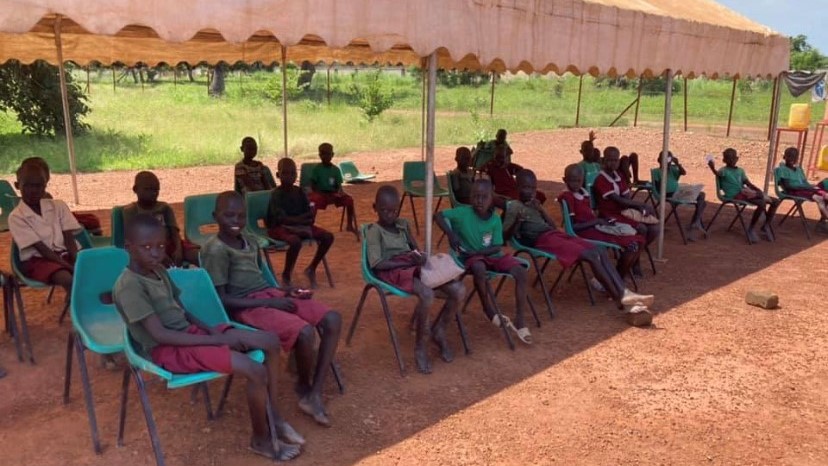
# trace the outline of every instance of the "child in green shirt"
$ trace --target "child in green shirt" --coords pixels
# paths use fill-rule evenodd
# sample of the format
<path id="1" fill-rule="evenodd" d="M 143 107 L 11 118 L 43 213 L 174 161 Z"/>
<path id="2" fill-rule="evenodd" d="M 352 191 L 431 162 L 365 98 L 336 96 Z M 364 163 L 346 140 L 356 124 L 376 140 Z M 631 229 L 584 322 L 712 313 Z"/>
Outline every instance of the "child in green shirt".
<path id="1" fill-rule="evenodd" d="M 828 232 L 828 209 L 825 204 L 828 203 L 828 191 L 817 185 L 811 185 L 808 181 L 802 167 L 798 165 L 798 161 L 799 153 L 797 148 L 790 147 L 785 150 L 783 155 L 784 163 L 776 168 L 777 179 L 780 181 L 780 187 L 787 195 L 805 198 L 812 200 L 817 204 L 821 217 L 817 227 L 821 232 Z"/>

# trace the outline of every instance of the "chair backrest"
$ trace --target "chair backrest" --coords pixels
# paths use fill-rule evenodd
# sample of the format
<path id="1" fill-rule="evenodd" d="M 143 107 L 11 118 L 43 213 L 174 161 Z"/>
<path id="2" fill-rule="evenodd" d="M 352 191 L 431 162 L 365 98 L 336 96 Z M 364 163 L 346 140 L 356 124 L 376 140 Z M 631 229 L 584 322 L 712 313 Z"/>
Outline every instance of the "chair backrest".
<path id="1" fill-rule="evenodd" d="M 125 250 L 113 246 L 83 250 L 79 252 L 75 266 L 70 305 L 70 309 L 73 327 L 80 335 L 86 347 L 95 352 L 107 354 L 121 351 L 123 344 L 123 330 L 124 324 L 114 304 L 104 304 L 101 299 L 102 295 L 111 292 L 117 279 L 128 265 L 129 257 Z"/>
<path id="2" fill-rule="evenodd" d="M 447 184 L 447 189 L 449 196 L 450 204 L 452 208 L 459 206 L 463 204 L 458 201 L 455 194 L 451 177 L 451 171 L 446 172 Z"/>
<path id="3" fill-rule="evenodd" d="M 403 188 L 407 191 L 425 189 L 426 163 L 423 161 L 406 161 L 403 165 Z M 434 190 L 436 192 L 442 189 L 439 180 L 436 175 L 432 171 Z"/>
<path id="4" fill-rule="evenodd" d="M 169 270 L 170 277 L 181 293 L 179 299 L 185 310 L 192 314 L 207 325 L 213 326 L 230 322 L 210 277 L 204 269 L 196 268 L 185 269 L 174 268 Z"/>
<path id="5" fill-rule="evenodd" d="M 7 218 L 16 205 L 19 199 L 16 192 L 10 182 L 6 180 L 0 180 L 0 218 Z"/>
<path id="6" fill-rule="evenodd" d="M 350 180 L 358 177 L 361 174 L 355 164 L 351 161 L 341 161 L 338 166 L 342 174 L 344 180 Z"/>
<path id="7" fill-rule="evenodd" d="M 257 258 L 257 263 L 262 274 L 265 280 L 269 286 L 274 287 L 279 287 L 279 284 L 276 278 L 267 261 L 263 260 L 262 253 Z"/>
<path id="8" fill-rule="evenodd" d="M 248 192 L 245 197 L 246 211 L 247 218 L 246 221 L 247 229 L 251 232 L 258 235 L 266 235 L 265 229 L 258 224 L 260 220 L 264 221 L 266 218 L 271 195 L 271 191 L 258 191 L 256 192 Z"/>
<path id="9" fill-rule="evenodd" d="M 24 284 L 33 288 L 45 288 L 49 286 L 44 283 L 31 279 L 25 276 L 22 271 L 22 263 L 20 257 L 20 249 L 12 239 L 11 245 L 10 258 L 10 265 L 15 276 Z"/>
<path id="10" fill-rule="evenodd" d="M 559 204 L 561 205 L 562 215 L 562 223 L 564 227 L 565 232 L 570 236 L 577 236 L 573 226 L 568 205 L 563 199 L 559 199 Z"/>
<path id="11" fill-rule="evenodd" d="M 657 167 L 655 168 L 651 168 L 650 172 L 651 174 L 651 185 L 652 195 L 654 199 L 660 199 L 660 195 L 661 177 L 661 169 Z"/>
<path id="12" fill-rule="evenodd" d="M 396 296 L 405 297 L 409 296 L 409 294 L 387 283 L 382 281 L 377 277 L 373 273 L 368 262 L 367 233 L 369 228 L 378 228 L 373 224 L 367 223 L 360 226 L 360 232 L 363 239 L 361 242 L 361 269 L 363 280 L 367 283 L 380 287 L 383 292 L 392 294 Z"/>
<path id="13" fill-rule="evenodd" d="M 313 170 L 319 163 L 306 162 L 308 163 L 302 163 L 300 167 L 300 177 L 299 186 L 306 191 L 311 190 L 311 178 Z"/>
<path id="14" fill-rule="evenodd" d="M 111 223 L 112 243 L 115 247 L 124 248 L 125 240 L 125 229 L 123 211 L 123 206 L 113 206 L 111 213 Z"/>
<path id="15" fill-rule="evenodd" d="M 200 231 L 201 226 L 217 224 L 212 215 L 215 208 L 217 193 L 206 194 L 189 196 L 184 198 L 184 215 L 185 227 L 184 232 L 187 239 L 196 244 L 203 246 L 209 236 L 204 234 Z"/>

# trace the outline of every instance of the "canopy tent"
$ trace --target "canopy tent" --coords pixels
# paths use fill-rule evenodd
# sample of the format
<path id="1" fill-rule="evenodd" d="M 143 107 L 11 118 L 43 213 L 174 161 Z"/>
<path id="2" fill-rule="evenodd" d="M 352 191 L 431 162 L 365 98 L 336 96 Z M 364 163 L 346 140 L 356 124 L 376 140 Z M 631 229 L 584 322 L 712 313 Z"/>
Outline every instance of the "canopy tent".
<path id="1" fill-rule="evenodd" d="M 668 75 L 668 90 L 674 73 L 690 76 L 774 76 L 788 67 L 789 49 L 788 39 L 710 0 L 419 0 L 411 3 L 394 0 L 159 0 L 0 0 L 0 63 L 13 58 L 27 63 L 40 58 L 62 66 L 62 61 L 111 63 L 212 62 L 308 60 L 378 62 L 417 64 L 421 57 L 428 57 L 428 121 L 426 125 L 427 170 L 433 171 L 434 123 L 434 74 L 437 68 L 482 69 L 495 71 L 562 72 L 637 76 Z M 427 246 L 431 236 L 431 177 L 427 177 Z M 665 112 L 665 157 L 669 141 L 669 112 Z M 71 135 L 67 137 L 72 160 Z"/>

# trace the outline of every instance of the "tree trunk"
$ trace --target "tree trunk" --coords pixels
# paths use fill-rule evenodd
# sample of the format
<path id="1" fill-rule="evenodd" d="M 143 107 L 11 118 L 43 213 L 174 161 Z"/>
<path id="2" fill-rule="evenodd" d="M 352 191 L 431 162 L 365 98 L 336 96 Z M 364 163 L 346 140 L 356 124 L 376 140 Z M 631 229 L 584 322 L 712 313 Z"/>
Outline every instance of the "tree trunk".
<path id="1" fill-rule="evenodd" d="M 300 67 L 301 71 L 298 78 L 298 85 L 300 89 L 307 91 L 310 87 L 312 80 L 313 76 L 316 71 L 315 65 L 308 61 L 303 61 Z"/>
<path id="2" fill-rule="evenodd" d="M 209 90 L 209 95 L 215 97 L 219 97 L 224 95 L 225 91 L 225 82 L 226 68 L 224 64 L 219 64 L 214 68 L 213 77 Z"/>

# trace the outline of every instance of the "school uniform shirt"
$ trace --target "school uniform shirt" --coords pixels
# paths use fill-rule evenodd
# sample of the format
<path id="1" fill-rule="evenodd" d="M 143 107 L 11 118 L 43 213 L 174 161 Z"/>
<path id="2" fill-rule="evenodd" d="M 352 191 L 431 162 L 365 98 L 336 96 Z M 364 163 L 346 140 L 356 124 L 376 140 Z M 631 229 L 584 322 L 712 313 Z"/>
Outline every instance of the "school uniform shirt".
<path id="1" fill-rule="evenodd" d="M 329 166 L 328 167 L 321 163 L 315 165 L 311 174 L 311 180 L 315 190 L 321 192 L 337 192 L 341 186 L 343 181 L 342 175 L 340 170 L 337 165 L 332 164 Z"/>
<path id="2" fill-rule="evenodd" d="M 793 169 L 788 167 L 786 164 L 782 163 L 776 169 L 777 176 L 780 180 L 780 184 L 779 188 L 783 190 L 781 180 L 787 180 L 791 189 L 795 189 L 799 188 L 806 189 L 812 189 L 811 185 L 807 181 L 805 174 L 801 166 L 797 166 Z"/>
<path id="3" fill-rule="evenodd" d="M 82 227 L 63 201 L 51 199 L 40 199 L 41 216 L 34 212 L 28 205 L 21 201 L 11 212 L 8 219 L 9 229 L 13 239 L 19 248 L 21 261 L 26 261 L 34 257 L 41 257 L 40 253 L 32 246 L 40 241 L 47 247 L 57 253 L 67 252 L 67 248 L 64 241 L 63 232 L 68 231 L 75 232 L 80 231 Z"/>
<path id="4" fill-rule="evenodd" d="M 395 223 L 397 231 L 393 232 L 386 229 L 377 223 L 371 224 L 367 229 L 365 238 L 367 251 L 367 259 L 369 267 L 374 268 L 380 263 L 401 254 L 409 252 L 412 250 L 409 243 L 407 234 L 409 225 L 407 220 L 398 218 Z"/>
<path id="5" fill-rule="evenodd" d="M 120 275 L 113 288 L 112 294 L 115 305 L 125 322 L 131 336 L 138 345 L 145 357 L 159 344 L 143 326 L 142 321 L 154 314 L 158 317 L 165 328 L 177 331 L 185 331 L 190 325 L 185 316 L 185 312 L 176 300 L 180 294 L 180 290 L 173 284 L 167 272 L 162 268 L 156 269 L 151 277 L 143 276 L 127 268 Z"/>
<path id="6" fill-rule="evenodd" d="M 123 219 L 125 225 L 129 224 L 137 215 L 144 214 L 152 215 L 167 229 L 168 235 L 179 232 L 179 228 L 177 222 L 174 212 L 170 205 L 165 202 L 157 201 L 153 207 L 149 209 L 142 208 L 136 201 L 124 207 L 123 212 Z"/>
<path id="7" fill-rule="evenodd" d="M 498 215 L 491 213 L 488 219 L 480 218 L 474 210 L 472 206 L 459 206 L 455 208 L 442 211 L 442 213 L 445 219 L 450 222 L 453 231 L 457 233 L 461 241 L 462 246 L 470 252 L 477 251 L 492 246 L 503 246 L 503 231 L 501 219 Z"/>
<path id="8" fill-rule="evenodd" d="M 733 167 L 733 168 L 725 166 L 719 169 L 718 174 L 719 183 L 724 195 L 724 199 L 732 199 L 741 192 L 747 177 L 743 169 L 739 167 Z"/>
<path id="9" fill-rule="evenodd" d="M 253 160 L 250 165 L 246 164 L 243 160 L 237 163 L 234 170 L 235 175 L 236 185 L 240 187 L 242 193 L 249 192 L 260 191 L 269 189 L 268 182 L 265 175 L 265 168 L 262 162 Z"/>
<path id="10" fill-rule="evenodd" d="M 259 247 L 255 239 L 247 235 L 242 234 L 245 244 L 243 249 L 236 249 L 229 246 L 219 239 L 217 235 L 212 236 L 204 245 L 201 251 L 201 267 L 205 269 L 210 276 L 215 286 L 225 286 L 226 291 L 230 296 L 238 298 L 245 297 L 251 293 L 272 287 L 266 282 L 257 261 L 260 253 Z"/>
<path id="11" fill-rule="evenodd" d="M 488 174 L 494 187 L 494 191 L 498 194 L 511 195 L 517 192 L 517 183 L 514 176 L 521 168 L 519 165 L 508 163 L 504 167 L 491 162 L 485 167 L 486 174 Z"/>
<path id="12" fill-rule="evenodd" d="M 585 184 L 591 184 L 601 171 L 601 166 L 599 163 L 583 161 L 583 160 L 577 164 L 582 168 L 584 175 Z"/>
<path id="13" fill-rule="evenodd" d="M 538 209 L 527 205 L 519 201 L 511 201 L 507 204 L 503 224 L 503 229 L 508 230 L 518 221 L 518 217 L 522 216 L 523 220 L 517 227 L 515 234 L 518 239 L 524 244 L 528 246 L 533 246 L 541 235 L 553 229 L 546 221 Z"/>
<path id="14" fill-rule="evenodd" d="M 295 185 L 289 186 L 280 186 L 272 190 L 266 218 L 266 224 L 268 228 L 272 228 L 281 225 L 284 218 L 302 215 L 311 212 L 310 202 L 304 190 Z"/>
<path id="15" fill-rule="evenodd" d="M 602 170 L 595 180 L 593 185 L 593 189 L 597 195 L 597 210 L 604 216 L 617 216 L 626 208 L 618 203 L 609 198 L 614 194 L 626 197 L 630 195 L 630 190 L 627 184 L 617 171 L 610 174 Z"/>
<path id="16" fill-rule="evenodd" d="M 474 172 L 470 170 L 465 172 L 456 169 L 449 171 L 450 182 L 456 199 L 462 203 L 466 203 L 470 200 L 474 179 Z"/>
<path id="17" fill-rule="evenodd" d="M 681 172 L 679 167 L 675 165 L 671 164 L 668 167 L 668 176 L 666 182 L 666 193 L 672 194 L 678 191 L 679 187 L 679 179 L 681 176 Z"/>

